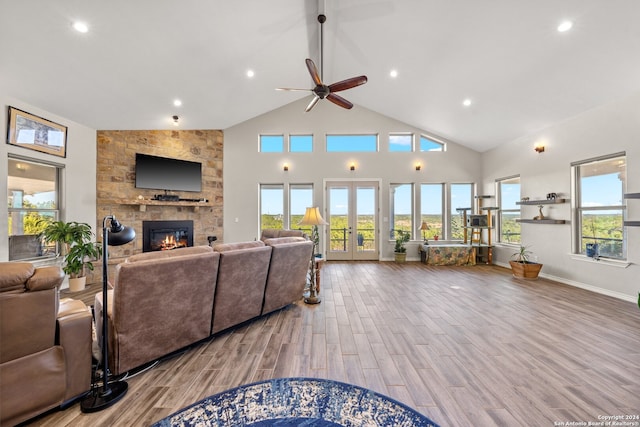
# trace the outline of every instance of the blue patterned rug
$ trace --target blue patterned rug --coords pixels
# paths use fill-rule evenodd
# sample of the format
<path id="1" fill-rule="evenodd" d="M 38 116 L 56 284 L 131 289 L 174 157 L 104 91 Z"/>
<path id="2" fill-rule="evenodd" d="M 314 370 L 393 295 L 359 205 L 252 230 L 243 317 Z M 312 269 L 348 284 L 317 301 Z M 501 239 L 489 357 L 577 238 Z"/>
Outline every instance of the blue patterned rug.
<path id="1" fill-rule="evenodd" d="M 439 427 L 436 423 L 400 402 L 380 394 L 364 388 L 335 381 L 310 378 L 279 378 L 241 386 L 206 398 L 157 422 L 153 427 L 184 426 L 240 426 L 263 427 L 271 426 L 288 427 L 296 426 L 325 427 L 345 426 L 349 427 L 374 426 Z"/>

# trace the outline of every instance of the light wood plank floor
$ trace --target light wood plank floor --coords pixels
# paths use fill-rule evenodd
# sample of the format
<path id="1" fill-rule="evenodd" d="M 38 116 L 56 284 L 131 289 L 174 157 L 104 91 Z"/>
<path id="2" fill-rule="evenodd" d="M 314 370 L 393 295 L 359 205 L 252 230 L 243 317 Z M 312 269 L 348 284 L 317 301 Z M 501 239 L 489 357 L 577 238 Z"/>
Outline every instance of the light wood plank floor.
<path id="1" fill-rule="evenodd" d="M 128 380 L 130 389 L 124 399 L 109 409 L 93 414 L 82 414 L 77 404 L 64 411 L 55 411 L 31 423 L 42 426 L 144 426 L 207 396 L 241 384 L 274 377 L 301 376 L 328 378 L 364 386 L 404 402 L 444 426 L 554 426 L 554 422 L 597 421 L 600 416 L 640 414 L 640 309 L 634 304 L 546 280 L 528 281 L 514 279 L 507 269 L 494 266 L 454 267 L 431 267 L 418 263 L 328 262 L 322 270 L 322 303 L 312 307 L 302 302 L 217 337 Z"/>

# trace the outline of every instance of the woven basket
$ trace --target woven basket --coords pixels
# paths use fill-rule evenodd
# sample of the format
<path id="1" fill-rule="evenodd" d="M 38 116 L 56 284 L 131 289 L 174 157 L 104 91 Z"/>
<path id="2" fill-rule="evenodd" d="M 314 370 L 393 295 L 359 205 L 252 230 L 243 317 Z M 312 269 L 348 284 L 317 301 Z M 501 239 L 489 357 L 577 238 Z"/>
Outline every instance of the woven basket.
<path id="1" fill-rule="evenodd" d="M 511 266 L 514 277 L 528 279 L 533 280 L 537 279 L 540 271 L 542 267 L 542 264 L 529 262 L 525 263 L 513 261 L 509 261 Z"/>

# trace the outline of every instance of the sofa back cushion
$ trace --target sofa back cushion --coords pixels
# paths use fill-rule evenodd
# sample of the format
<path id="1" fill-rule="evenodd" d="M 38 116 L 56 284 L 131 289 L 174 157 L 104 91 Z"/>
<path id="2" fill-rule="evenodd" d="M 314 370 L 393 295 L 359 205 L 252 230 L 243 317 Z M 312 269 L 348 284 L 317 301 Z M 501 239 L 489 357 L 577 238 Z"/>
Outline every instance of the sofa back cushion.
<path id="1" fill-rule="evenodd" d="M 146 252 L 130 256 L 124 262 L 136 262 L 149 260 L 153 260 L 196 254 L 212 252 L 212 248 L 205 245 L 201 245 L 197 246 L 180 248 L 172 250 L 160 251 Z"/>
<path id="2" fill-rule="evenodd" d="M 265 242 L 272 247 L 272 254 L 266 287 L 262 315 L 271 312 L 299 300 L 302 296 L 306 283 L 307 275 L 313 250 L 313 242 L 302 238 L 286 238 L 267 239 Z"/>
<path id="3" fill-rule="evenodd" d="M 306 239 L 307 237 L 303 230 L 297 230 L 269 229 L 265 229 L 261 231 L 261 236 L 260 240 L 264 241 L 271 238 L 288 237 L 302 237 Z"/>
<path id="4" fill-rule="evenodd" d="M 64 274 L 59 266 L 34 268 L 31 263 L 8 262 L 0 264 L 0 363 L 2 363 L 45 350 L 55 345 L 56 321 L 58 306 L 58 287 L 64 279 Z"/>
<path id="5" fill-rule="evenodd" d="M 263 247 L 265 246 L 264 242 L 260 241 L 245 241 L 247 242 L 224 243 L 218 243 L 213 246 L 213 250 L 219 252 L 224 252 L 236 250 L 254 248 L 259 247 Z"/>
<path id="6" fill-rule="evenodd" d="M 113 292 L 112 319 L 113 330 L 109 331 L 115 356 L 114 367 L 116 375 L 158 358 L 209 336 L 211 328 L 213 300 L 215 292 L 220 255 L 210 250 L 204 250 L 199 253 L 193 253 L 182 256 L 173 254 L 169 256 L 160 255 L 154 258 L 121 263 L 117 267 L 118 273 Z M 181 249 L 169 252 L 180 253 Z"/>
<path id="7" fill-rule="evenodd" d="M 231 249 L 245 246 L 241 244 L 231 244 L 227 246 L 215 245 L 216 250 L 220 249 L 220 264 L 214 306 L 212 332 L 216 333 L 256 317 L 261 314 L 267 275 L 272 250 L 271 246 L 266 246 L 261 242 L 251 242 L 251 246 L 238 249 Z"/>

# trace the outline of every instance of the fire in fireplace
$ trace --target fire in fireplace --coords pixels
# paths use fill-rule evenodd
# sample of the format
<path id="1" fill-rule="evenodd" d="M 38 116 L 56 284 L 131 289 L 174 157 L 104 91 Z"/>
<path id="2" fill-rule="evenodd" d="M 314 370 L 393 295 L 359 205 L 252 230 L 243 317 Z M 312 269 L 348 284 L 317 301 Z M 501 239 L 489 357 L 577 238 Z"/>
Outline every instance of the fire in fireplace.
<path id="1" fill-rule="evenodd" d="M 193 246 L 193 221 L 189 220 L 174 220 L 170 221 L 143 221 L 143 252 L 170 250 L 184 247 Z"/>

